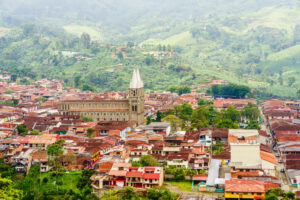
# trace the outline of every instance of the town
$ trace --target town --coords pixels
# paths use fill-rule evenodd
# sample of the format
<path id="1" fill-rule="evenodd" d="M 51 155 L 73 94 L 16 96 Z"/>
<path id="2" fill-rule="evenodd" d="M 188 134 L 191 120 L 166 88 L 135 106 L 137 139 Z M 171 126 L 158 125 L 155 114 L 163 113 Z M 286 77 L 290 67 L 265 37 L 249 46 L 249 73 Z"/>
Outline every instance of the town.
<path id="1" fill-rule="evenodd" d="M 215 96 L 205 92 L 210 88 L 232 87 L 227 81 L 217 80 L 193 88 L 178 94 L 177 88 L 170 92 L 145 92 L 143 79 L 139 70 L 134 68 L 128 91 L 98 93 L 71 88 L 64 88 L 63 81 L 42 79 L 36 81 L 30 85 L 10 81 L 11 73 L 1 72 L 0 93 L 0 169 L 1 179 L 14 180 L 20 191 L 15 194 L 15 199 L 27 198 L 32 199 L 37 195 L 39 199 L 48 199 L 51 195 L 70 196 L 75 192 L 87 199 L 131 199 L 131 195 L 146 195 L 148 199 L 282 199 L 295 199 L 300 197 L 300 101 L 287 101 L 275 99 L 259 100 L 252 98 L 225 98 L 220 94 Z M 181 86 L 183 91 L 185 86 Z"/>

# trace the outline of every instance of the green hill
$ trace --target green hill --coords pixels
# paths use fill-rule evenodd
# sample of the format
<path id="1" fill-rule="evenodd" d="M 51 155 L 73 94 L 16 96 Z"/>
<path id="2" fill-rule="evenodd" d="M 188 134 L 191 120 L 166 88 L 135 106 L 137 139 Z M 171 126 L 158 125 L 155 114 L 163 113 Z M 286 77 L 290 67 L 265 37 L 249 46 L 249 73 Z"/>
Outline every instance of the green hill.
<path id="1" fill-rule="evenodd" d="M 296 0 L 257 0 L 249 1 L 237 0 L 233 1 L 217 0 L 205 1 L 183 0 L 128 0 L 124 1 L 110 0 L 98 0 L 83 2 L 79 0 L 54 1 L 32 0 L 25 1 L 19 0 L 12 1 L 2 0 L 0 4 L 0 27 L 6 27 L 0 29 L 0 68 L 13 71 L 17 68 L 24 69 L 30 68 L 39 77 L 57 78 L 64 79 L 67 86 L 73 87 L 74 76 L 81 76 L 81 85 L 88 84 L 101 90 L 115 90 L 127 88 L 131 70 L 135 67 L 140 67 L 145 74 L 145 83 L 150 90 L 163 90 L 173 84 L 183 84 L 196 85 L 214 78 L 224 79 L 234 83 L 241 83 L 246 84 L 257 90 L 280 96 L 296 97 L 296 92 L 300 87 L 300 81 L 297 77 L 300 63 L 300 11 L 300 2 Z M 80 38 L 83 32 L 88 33 L 92 40 L 90 48 L 84 48 Z M 36 25 L 32 34 L 26 34 L 31 23 Z M 121 50 L 129 42 L 134 42 L 134 47 Z M 74 56 L 68 57 L 66 52 L 74 52 Z M 294 76 L 297 81 L 290 83 Z M 78 56 L 84 58 L 78 61 Z"/>

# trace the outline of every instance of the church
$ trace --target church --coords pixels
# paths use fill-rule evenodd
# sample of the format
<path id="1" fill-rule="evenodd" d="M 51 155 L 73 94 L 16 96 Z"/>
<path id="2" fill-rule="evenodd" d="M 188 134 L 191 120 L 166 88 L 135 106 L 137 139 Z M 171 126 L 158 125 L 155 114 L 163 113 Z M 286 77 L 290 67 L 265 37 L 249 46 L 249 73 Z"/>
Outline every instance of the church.
<path id="1" fill-rule="evenodd" d="M 144 123 L 144 85 L 142 79 L 141 81 L 139 70 L 135 69 L 133 73 L 129 88 L 128 98 L 120 100 L 110 99 L 79 100 L 61 101 L 58 106 L 58 110 L 61 115 L 78 115 L 87 117 L 91 118 L 95 121 L 136 121 L 138 125 Z"/>

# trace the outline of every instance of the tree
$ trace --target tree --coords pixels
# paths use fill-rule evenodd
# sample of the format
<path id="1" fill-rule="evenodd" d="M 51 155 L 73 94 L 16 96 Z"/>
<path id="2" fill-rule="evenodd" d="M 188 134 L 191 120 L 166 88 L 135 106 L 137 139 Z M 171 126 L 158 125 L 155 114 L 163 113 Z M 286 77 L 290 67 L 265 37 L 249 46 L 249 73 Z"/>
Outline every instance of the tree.
<path id="1" fill-rule="evenodd" d="M 281 74 L 280 73 L 278 80 L 281 86 L 282 84 L 283 86 L 283 79 Z"/>
<path id="2" fill-rule="evenodd" d="M 223 119 L 217 124 L 216 128 L 226 128 L 233 129 L 237 129 L 239 128 L 238 124 L 234 123 L 231 119 Z"/>
<path id="3" fill-rule="evenodd" d="M 165 117 L 161 120 L 163 121 L 167 121 L 170 122 L 171 126 L 171 130 L 173 131 L 177 131 L 181 124 L 182 124 L 182 120 L 176 116 L 174 115 L 169 115 Z"/>
<path id="4" fill-rule="evenodd" d="M 148 166 L 161 166 L 160 164 L 153 156 L 149 155 L 145 155 L 140 157 L 140 161 L 139 161 L 143 167 Z"/>
<path id="5" fill-rule="evenodd" d="M 17 126 L 17 130 L 19 135 L 23 136 L 23 137 L 27 135 L 28 131 L 28 130 L 25 124 L 21 124 Z"/>
<path id="6" fill-rule="evenodd" d="M 63 149 L 61 145 L 59 144 L 52 144 L 54 145 L 49 145 L 48 147 L 47 154 L 52 157 L 56 157 L 60 156 L 63 152 Z"/>
<path id="7" fill-rule="evenodd" d="M 95 90 L 96 89 L 92 86 L 88 84 L 83 84 L 82 89 L 84 91 L 89 91 L 94 92 Z"/>
<path id="8" fill-rule="evenodd" d="M 56 142 L 56 143 L 62 146 L 63 145 L 65 144 L 65 140 L 63 139 L 61 139 Z"/>
<path id="9" fill-rule="evenodd" d="M 79 87 L 80 83 L 81 76 L 78 75 L 74 77 L 74 87 L 77 88 Z"/>
<path id="10" fill-rule="evenodd" d="M 227 109 L 223 110 L 222 115 L 224 119 L 230 119 L 232 122 L 237 123 L 235 122 L 240 122 L 241 116 L 241 115 L 240 111 L 236 110 L 236 108 L 235 107 L 230 105 Z"/>
<path id="11" fill-rule="evenodd" d="M 243 108 L 241 112 L 241 116 L 242 116 L 248 120 L 250 121 L 253 120 L 258 120 L 260 117 L 260 112 L 257 106 L 253 106 L 253 104 L 252 103 L 248 103 L 248 105 Z"/>
<path id="12" fill-rule="evenodd" d="M 94 173 L 94 171 L 92 170 L 83 170 L 81 176 L 78 181 L 77 186 L 78 189 L 82 190 L 84 187 L 89 186 L 90 186 L 91 183 L 90 178 Z"/>
<path id="13" fill-rule="evenodd" d="M 297 98 L 300 99 L 300 88 L 297 92 Z"/>
<path id="14" fill-rule="evenodd" d="M 186 103 L 182 104 L 180 109 L 179 118 L 185 121 L 190 120 L 188 119 L 192 116 L 193 112 L 193 109 L 191 105 Z"/>
<path id="15" fill-rule="evenodd" d="M 39 97 L 34 100 L 38 101 L 43 102 L 47 101 L 47 98 L 43 97 Z"/>
<path id="16" fill-rule="evenodd" d="M 91 51 L 92 53 L 96 55 L 96 54 L 100 52 L 100 48 L 96 46 L 92 46 Z"/>
<path id="17" fill-rule="evenodd" d="M 84 116 L 80 118 L 82 119 L 82 120 L 86 122 L 92 122 L 93 120 L 93 119 L 89 117 Z"/>
<path id="18" fill-rule="evenodd" d="M 223 96 L 235 98 L 244 98 L 250 93 L 250 89 L 248 86 L 232 84 L 228 84 L 230 85 L 213 85 L 210 90 L 213 95 L 216 96 Z"/>
<path id="19" fill-rule="evenodd" d="M 215 124 L 220 120 L 220 115 L 219 117 L 220 113 L 215 109 L 215 107 L 211 105 L 209 107 L 208 105 L 207 112 L 208 110 L 207 115 L 207 119 L 210 125 L 214 125 Z"/>
<path id="20" fill-rule="evenodd" d="M 3 93 L 8 94 L 12 94 L 14 92 L 10 90 L 7 90 Z"/>
<path id="21" fill-rule="evenodd" d="M 296 79 L 293 75 L 292 77 L 289 77 L 288 80 L 288 86 L 291 86 L 295 83 Z"/>
<path id="22" fill-rule="evenodd" d="M 132 163 L 132 167 L 142 167 L 142 164 L 138 161 L 133 161 Z"/>
<path id="23" fill-rule="evenodd" d="M 216 155 L 225 151 L 224 145 L 225 144 L 221 142 L 217 142 L 217 143 L 212 145 L 212 150 L 214 154 L 215 155 Z"/>
<path id="24" fill-rule="evenodd" d="M 28 36 L 29 36 L 33 35 L 36 31 L 36 25 L 29 23 L 31 24 L 26 24 L 22 25 L 23 33 L 23 35 L 27 37 Z"/>
<path id="25" fill-rule="evenodd" d="M 201 128 L 208 127 L 209 123 L 208 119 L 207 121 L 208 111 L 205 106 L 198 106 L 194 112 L 193 113 L 191 117 L 191 124 L 190 128 L 191 130 L 195 129 L 200 130 Z"/>
<path id="26" fill-rule="evenodd" d="M 145 59 L 145 64 L 148 66 L 152 65 L 151 64 L 155 62 L 155 61 L 154 57 L 150 56 L 147 56 Z"/>
<path id="27" fill-rule="evenodd" d="M 212 105 L 214 102 L 211 100 L 198 99 L 198 105 Z"/>
<path id="28" fill-rule="evenodd" d="M 276 188 L 272 189 L 269 189 L 266 193 L 266 195 L 275 194 L 277 196 L 283 196 L 284 194 L 283 190 L 280 188 Z"/>
<path id="29" fill-rule="evenodd" d="M 173 93 L 177 92 L 177 87 L 175 86 L 169 86 L 167 89 L 167 91 L 171 91 L 169 92 Z"/>
<path id="30" fill-rule="evenodd" d="M 178 95 L 187 94 L 185 93 L 190 93 L 191 92 L 191 88 L 187 85 L 183 86 L 178 88 Z"/>
<path id="31" fill-rule="evenodd" d="M 127 41 L 127 47 L 131 47 L 130 48 L 134 47 L 135 43 L 134 45 L 134 42 L 129 41 L 128 43 Z"/>
<path id="32" fill-rule="evenodd" d="M 176 200 L 178 196 L 178 194 L 172 194 L 169 190 L 162 186 L 158 186 L 160 187 L 155 187 L 148 190 L 147 191 L 147 196 L 146 194 L 147 199 L 156 200 Z"/>
<path id="33" fill-rule="evenodd" d="M 37 130 L 33 129 L 32 131 L 31 129 L 30 135 L 40 135 L 41 133 Z"/>
<path id="34" fill-rule="evenodd" d="M 162 113 L 158 110 L 156 114 L 156 120 L 154 121 L 158 122 L 161 122 L 162 118 Z"/>
<path id="35" fill-rule="evenodd" d="M 58 190 L 58 183 L 57 179 L 58 177 L 58 173 L 61 168 L 61 163 L 59 159 L 60 157 L 63 153 L 64 152 L 62 146 L 59 144 L 52 144 L 54 145 L 49 145 L 47 150 L 47 154 L 48 154 L 50 158 L 49 162 L 53 167 L 56 172 L 56 180 L 57 192 Z"/>
<path id="36" fill-rule="evenodd" d="M 251 120 L 245 128 L 246 129 L 255 129 L 260 130 L 261 128 L 258 122 L 254 120 Z"/>
<path id="37" fill-rule="evenodd" d="M 266 195 L 264 199 L 267 200 L 278 200 L 278 198 L 275 194 L 271 193 L 272 194 Z"/>
<path id="38" fill-rule="evenodd" d="M 123 60 L 124 58 L 123 54 L 120 50 L 117 55 L 120 60 Z"/>
<path id="39" fill-rule="evenodd" d="M 11 79 L 12 82 L 16 82 L 17 78 L 17 75 L 16 74 L 12 74 L 10 79 Z"/>
<path id="40" fill-rule="evenodd" d="M 15 189 L 13 186 L 12 181 L 6 178 L 2 178 L 0 175 L 0 199 L 7 200 L 21 200 L 23 196 L 23 194 L 22 190 Z"/>
<path id="41" fill-rule="evenodd" d="M 290 191 L 286 193 L 286 197 L 291 200 L 294 200 L 295 198 L 295 193 Z"/>
<path id="42" fill-rule="evenodd" d="M 146 121 L 146 125 L 148 125 L 153 121 L 151 117 L 149 116 L 147 116 Z"/>
<path id="43" fill-rule="evenodd" d="M 162 47 L 160 43 L 157 47 L 159 52 L 160 51 L 162 50 Z"/>
<path id="44" fill-rule="evenodd" d="M 82 46 L 87 49 L 90 47 L 90 39 L 91 41 L 90 36 L 88 33 L 83 33 L 81 36 L 80 41 Z"/>
<path id="45" fill-rule="evenodd" d="M 134 188 L 131 186 L 127 186 L 126 188 L 125 186 L 123 198 L 121 199 L 128 200 L 137 199 L 138 197 L 138 195 L 134 192 Z"/>
<path id="46" fill-rule="evenodd" d="M 93 134 L 95 130 L 95 129 L 90 127 L 90 128 L 87 129 L 87 132 L 86 136 L 92 138 L 90 137 L 95 137 L 95 135 Z"/>

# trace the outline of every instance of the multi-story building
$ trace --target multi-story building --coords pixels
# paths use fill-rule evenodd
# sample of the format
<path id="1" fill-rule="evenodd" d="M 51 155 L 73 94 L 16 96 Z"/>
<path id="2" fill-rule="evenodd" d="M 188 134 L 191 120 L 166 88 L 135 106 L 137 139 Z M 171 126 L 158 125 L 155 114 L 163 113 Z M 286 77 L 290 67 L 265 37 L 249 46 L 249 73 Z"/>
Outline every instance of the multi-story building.
<path id="1" fill-rule="evenodd" d="M 163 173 L 163 168 L 161 167 L 130 167 L 129 170 L 126 175 L 126 186 L 131 186 L 141 188 L 152 188 L 156 186 L 161 186 L 163 183 L 164 176 Z"/>
<path id="2" fill-rule="evenodd" d="M 132 186 L 138 188 L 151 188 L 157 186 L 161 186 L 163 183 L 164 178 L 163 169 L 162 167 L 132 167 L 130 163 L 115 163 L 112 167 L 108 175 L 109 175 L 109 180 L 111 188 L 112 187 L 119 187 Z"/>
<path id="3" fill-rule="evenodd" d="M 139 71 L 138 69 L 133 72 L 132 79 L 130 83 L 129 94 L 128 99 L 104 99 L 82 100 L 71 100 L 61 101 L 58 106 L 59 114 L 68 115 L 78 115 L 92 118 L 95 121 L 135 121 L 139 124 L 142 124 L 144 121 L 144 88 L 143 81 L 141 80 Z"/>
<path id="4" fill-rule="evenodd" d="M 265 191 L 264 183 L 262 181 L 250 180 L 226 180 L 225 183 L 225 199 L 264 199 Z"/>

